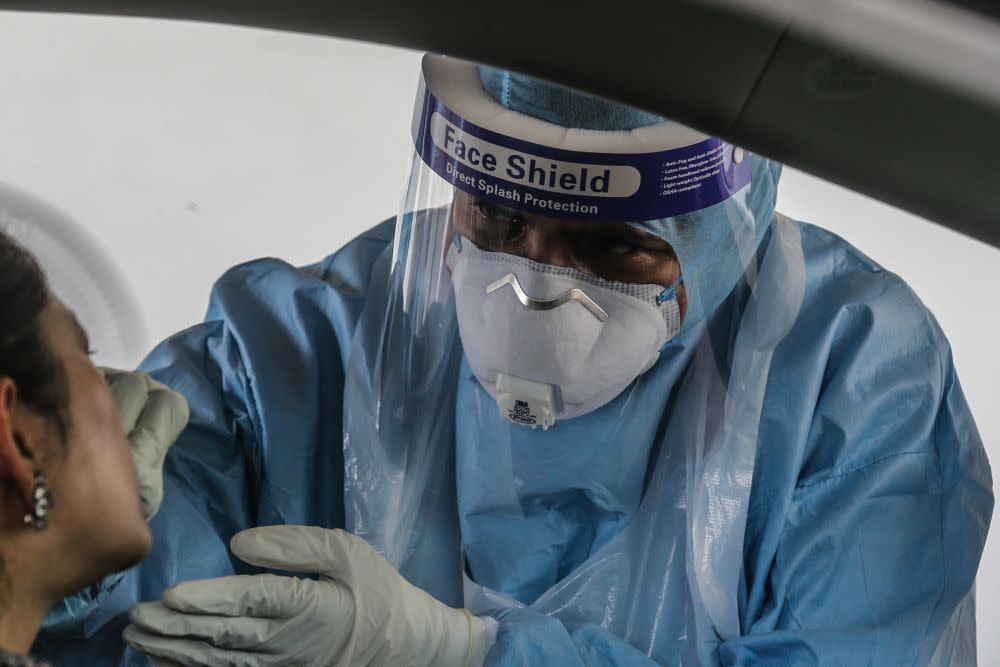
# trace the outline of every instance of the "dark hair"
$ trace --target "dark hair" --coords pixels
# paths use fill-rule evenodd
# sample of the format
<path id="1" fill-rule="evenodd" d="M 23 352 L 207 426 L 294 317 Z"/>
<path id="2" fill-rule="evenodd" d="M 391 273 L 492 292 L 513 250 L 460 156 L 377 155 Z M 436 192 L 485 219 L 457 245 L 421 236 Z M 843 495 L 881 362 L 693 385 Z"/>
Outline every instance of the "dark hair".
<path id="1" fill-rule="evenodd" d="M 0 231 L 0 377 L 8 377 L 16 384 L 19 400 L 43 416 L 53 419 L 61 437 L 65 438 L 68 426 L 69 387 L 64 367 L 52 351 L 41 330 L 40 316 L 50 299 L 49 287 L 43 271 L 33 256 L 12 238 Z"/>

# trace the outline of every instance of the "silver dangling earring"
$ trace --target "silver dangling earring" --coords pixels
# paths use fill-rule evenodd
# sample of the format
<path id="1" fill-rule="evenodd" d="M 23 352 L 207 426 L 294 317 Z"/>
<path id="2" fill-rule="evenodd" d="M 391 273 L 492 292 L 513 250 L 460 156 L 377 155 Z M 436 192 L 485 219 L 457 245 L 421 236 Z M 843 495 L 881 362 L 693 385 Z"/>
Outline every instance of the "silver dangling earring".
<path id="1" fill-rule="evenodd" d="M 33 505 L 31 513 L 24 515 L 24 523 L 28 526 L 32 526 L 37 530 L 42 530 L 46 528 L 48 524 L 48 515 L 49 511 L 53 505 L 51 492 L 48 486 L 46 477 L 43 473 L 39 472 L 35 474 L 33 493 Z"/>

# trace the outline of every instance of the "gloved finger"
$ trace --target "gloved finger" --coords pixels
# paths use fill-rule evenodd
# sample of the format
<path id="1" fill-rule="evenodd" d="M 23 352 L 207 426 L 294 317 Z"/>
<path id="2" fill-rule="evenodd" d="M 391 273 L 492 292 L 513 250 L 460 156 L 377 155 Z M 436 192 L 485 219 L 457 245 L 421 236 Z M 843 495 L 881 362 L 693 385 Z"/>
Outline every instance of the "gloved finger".
<path id="1" fill-rule="evenodd" d="M 180 394 L 157 382 L 148 376 L 142 375 L 148 391 L 147 400 L 133 427 L 128 434 L 137 466 L 159 467 L 162 463 L 167 451 L 187 425 L 189 417 L 189 407 L 185 398 Z"/>
<path id="2" fill-rule="evenodd" d="M 172 610 L 189 614 L 203 614 L 234 617 L 247 617 L 280 619 L 295 616 L 312 603 L 316 596 L 317 581 L 267 574 L 255 575 L 236 575 L 212 579 L 183 582 L 172 587 L 163 593 L 162 602 Z M 332 590 L 325 593 L 332 595 L 338 594 Z M 349 590 L 340 593 L 350 595 Z"/>
<path id="3" fill-rule="evenodd" d="M 183 613 L 174 610 L 158 601 L 134 605 L 129 613 L 129 621 L 138 628 L 160 636 L 181 637 L 204 640 L 217 647 L 222 648 L 244 650 L 259 649 L 268 642 L 272 636 L 275 628 L 274 622 L 269 619 L 246 617 L 236 617 Z"/>
<path id="4" fill-rule="evenodd" d="M 101 370 L 109 387 L 120 418 L 123 429 L 127 435 L 133 430 L 148 399 L 148 385 L 143 379 L 141 374 L 109 368 L 102 368 Z"/>
<path id="5" fill-rule="evenodd" d="M 163 488 L 161 483 L 153 477 L 141 473 L 138 477 L 138 493 L 143 516 L 149 521 L 157 512 L 163 500 Z"/>
<path id="6" fill-rule="evenodd" d="M 290 571 L 315 572 L 343 581 L 349 580 L 355 563 L 361 561 L 370 565 L 373 560 L 384 564 L 387 571 L 395 572 L 367 542 L 359 537 L 341 530 L 332 530 L 309 526 L 276 525 L 248 529 L 234 535 L 230 543 L 231 551 L 244 562 L 259 566 Z"/>
<path id="7" fill-rule="evenodd" d="M 122 636 L 125 642 L 137 650 L 151 656 L 189 667 L 261 667 L 268 664 L 265 655 L 259 653 L 218 648 L 204 641 L 171 637 L 163 637 L 143 630 L 133 625 L 129 625 L 124 630 Z"/>

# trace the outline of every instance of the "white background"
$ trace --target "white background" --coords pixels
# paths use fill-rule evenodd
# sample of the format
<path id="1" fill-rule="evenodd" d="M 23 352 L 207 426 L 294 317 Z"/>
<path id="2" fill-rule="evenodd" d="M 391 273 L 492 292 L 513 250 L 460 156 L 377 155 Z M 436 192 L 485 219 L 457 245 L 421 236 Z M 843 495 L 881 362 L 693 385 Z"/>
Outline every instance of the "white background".
<path id="1" fill-rule="evenodd" d="M 237 28 L 144 20 L 0 14 L 0 180 L 36 194 L 77 219 L 114 259 L 140 303 L 137 315 L 146 325 L 133 330 L 143 347 L 202 318 L 211 282 L 231 264 L 261 256 L 279 256 L 295 264 L 317 260 L 364 229 L 395 213 L 408 164 L 409 132 L 419 55 L 411 52 L 324 38 Z M 1000 462 L 1000 413 L 993 402 L 995 379 L 1000 375 L 995 286 L 1000 284 L 1000 251 L 800 172 L 784 171 L 778 207 L 787 214 L 834 230 L 906 280 L 936 315 L 951 340 L 959 372 L 992 459 Z M 1000 664 L 1000 634 L 990 630 L 1000 619 L 1000 541 L 993 531 L 978 582 L 980 665 Z M 87 304 L 74 304 L 87 323 Z"/>

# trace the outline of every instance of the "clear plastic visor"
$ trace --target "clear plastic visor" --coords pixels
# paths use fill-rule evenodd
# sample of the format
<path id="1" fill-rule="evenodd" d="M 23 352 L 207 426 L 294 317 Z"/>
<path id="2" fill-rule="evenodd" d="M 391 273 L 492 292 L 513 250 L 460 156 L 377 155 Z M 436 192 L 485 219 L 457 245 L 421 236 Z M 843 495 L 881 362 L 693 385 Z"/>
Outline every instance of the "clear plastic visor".
<path id="1" fill-rule="evenodd" d="M 453 272 L 448 268 L 449 254 L 461 249 L 460 239 L 481 251 L 518 257 L 540 265 L 615 284 L 658 286 L 654 299 L 677 298 L 681 319 L 699 320 L 715 307 L 747 265 L 763 233 L 747 203 L 751 182 L 751 156 L 741 149 L 669 122 L 629 132 L 606 132 L 566 129 L 505 109 L 482 90 L 472 63 L 428 56 L 424 64 L 414 117 L 411 169 L 398 221 L 394 261 L 403 277 L 405 310 L 418 314 L 448 296 Z"/>

